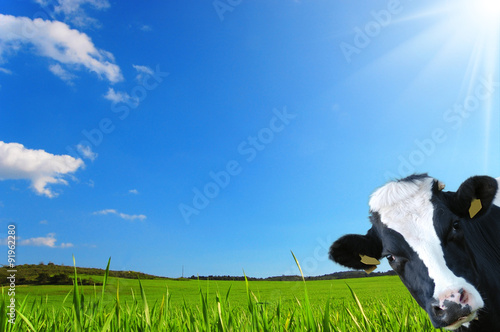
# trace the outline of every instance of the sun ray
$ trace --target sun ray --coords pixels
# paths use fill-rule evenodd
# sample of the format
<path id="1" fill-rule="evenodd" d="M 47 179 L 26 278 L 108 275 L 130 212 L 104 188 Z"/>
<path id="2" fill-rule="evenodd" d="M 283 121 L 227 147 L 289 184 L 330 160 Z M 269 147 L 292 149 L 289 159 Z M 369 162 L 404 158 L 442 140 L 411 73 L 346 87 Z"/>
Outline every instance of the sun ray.
<path id="1" fill-rule="evenodd" d="M 500 47 L 500 0 L 478 0 L 474 1 L 462 0 L 460 1 L 445 1 L 424 10 L 423 13 L 432 14 L 440 24 L 436 24 L 435 31 L 436 35 L 441 31 L 452 31 L 454 36 L 450 35 L 450 40 L 457 55 L 469 53 L 468 64 L 463 72 L 462 92 L 456 97 L 462 101 L 470 97 L 474 97 L 476 87 L 481 80 L 489 82 L 493 88 L 499 79 Z M 500 124 L 492 121 L 499 94 L 497 86 L 495 91 L 487 98 L 481 101 L 480 112 L 483 116 L 484 130 L 484 169 L 487 170 L 490 161 L 489 154 L 492 153 L 491 148 L 498 146 L 499 142 L 493 142 L 492 134 L 500 130 Z M 423 17 L 423 15 L 414 15 L 414 17 Z M 447 27 L 442 30 L 436 27 Z"/>
<path id="2" fill-rule="evenodd" d="M 482 142 L 481 150 L 484 155 L 484 171 L 495 168 L 489 164 L 494 162 L 494 158 L 490 158 L 490 154 L 497 154 L 500 147 L 500 142 L 498 138 L 500 130 L 499 113 L 498 107 L 500 94 L 498 84 L 499 79 L 500 51 L 500 0 L 445 0 L 435 2 L 419 3 L 418 7 L 394 19 L 393 23 L 402 27 L 408 24 L 414 25 L 420 23 L 422 28 L 419 34 L 401 44 L 387 53 L 376 61 L 377 65 L 399 63 L 403 65 L 409 61 L 420 61 L 421 68 L 420 73 L 408 89 L 413 90 L 425 87 L 425 82 L 429 82 L 439 80 L 445 84 L 453 83 L 452 78 L 458 79 L 455 103 L 462 105 L 466 101 L 476 97 L 478 86 L 486 83 L 490 92 L 486 98 L 475 98 L 480 100 L 475 106 L 472 113 L 476 119 L 480 119 L 484 127 L 477 134 Z M 424 54 L 433 55 L 424 61 L 418 57 Z M 457 130 L 458 136 L 465 135 L 461 130 Z"/>

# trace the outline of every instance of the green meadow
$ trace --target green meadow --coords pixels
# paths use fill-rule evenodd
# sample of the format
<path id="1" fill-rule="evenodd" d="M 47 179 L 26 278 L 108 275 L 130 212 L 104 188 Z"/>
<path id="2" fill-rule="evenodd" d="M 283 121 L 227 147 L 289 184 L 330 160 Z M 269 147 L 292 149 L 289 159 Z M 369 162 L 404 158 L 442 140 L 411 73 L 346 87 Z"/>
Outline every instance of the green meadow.
<path id="1" fill-rule="evenodd" d="M 9 304 L 8 288 L 3 288 L 0 309 L 0 331 L 392 331 L 435 331 L 426 314 L 414 301 L 397 276 L 390 276 L 339 280 L 303 281 L 232 281 L 198 280 L 139 280 L 108 277 L 107 271 L 102 277 L 92 276 L 94 280 L 102 282 L 103 286 L 16 286 L 16 317 L 14 325 L 8 320 Z"/>

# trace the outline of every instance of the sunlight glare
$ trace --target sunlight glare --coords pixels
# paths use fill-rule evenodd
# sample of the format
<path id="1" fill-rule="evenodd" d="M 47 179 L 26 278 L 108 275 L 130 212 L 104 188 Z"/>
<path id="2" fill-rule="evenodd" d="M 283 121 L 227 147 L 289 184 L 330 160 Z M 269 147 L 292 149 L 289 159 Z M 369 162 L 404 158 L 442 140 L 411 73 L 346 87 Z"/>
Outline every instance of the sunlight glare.
<path id="1" fill-rule="evenodd" d="M 461 103 L 475 96 L 479 82 L 489 82 L 492 87 L 499 80 L 500 38 L 500 0 L 443 0 L 445 1 L 431 3 L 422 13 L 433 13 L 439 23 L 430 28 L 430 38 L 437 36 L 444 39 L 443 50 L 448 50 L 448 59 L 468 59 L 467 65 L 462 62 L 462 66 L 451 65 L 451 61 L 441 63 L 443 67 L 451 66 L 452 71 L 463 71 L 462 88 L 457 94 L 457 101 Z M 498 140 L 499 125 L 498 121 L 494 121 L 498 112 L 498 89 L 479 104 L 475 113 L 477 117 L 481 117 L 484 124 L 482 132 L 484 139 L 484 169 L 491 168 L 490 155 L 497 153 L 499 145 Z"/>
<path id="2" fill-rule="evenodd" d="M 475 26 L 470 26 L 471 28 L 484 31 L 486 29 L 490 29 L 497 30 L 500 26 L 500 0 L 478 0 L 472 1 L 468 0 L 464 0 L 459 3 L 460 10 L 465 19 L 464 22 Z"/>

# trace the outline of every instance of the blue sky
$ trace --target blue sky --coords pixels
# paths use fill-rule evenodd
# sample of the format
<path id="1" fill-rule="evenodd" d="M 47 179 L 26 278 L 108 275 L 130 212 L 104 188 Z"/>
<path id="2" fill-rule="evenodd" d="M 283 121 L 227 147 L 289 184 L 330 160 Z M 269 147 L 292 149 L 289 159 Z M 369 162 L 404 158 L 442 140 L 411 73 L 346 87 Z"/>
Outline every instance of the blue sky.
<path id="1" fill-rule="evenodd" d="M 260 277 L 298 273 L 289 250 L 293 250 L 307 275 L 320 275 L 344 269 L 326 259 L 330 242 L 347 233 L 365 233 L 368 228 L 368 195 L 390 179 L 424 171 L 446 183 L 448 190 L 455 190 L 463 180 L 478 173 L 500 177 L 499 60 L 499 10 L 494 1 L 482 0 L 471 5 L 466 1 L 373 1 L 369 3 L 337 1 L 185 1 L 19 0 L 0 3 L 0 225 L 6 238 L 9 224 L 17 225 L 17 264 L 46 262 L 71 265 L 73 253 L 78 266 L 105 267 L 108 257 L 114 270 L 132 270 L 172 277 L 199 275 L 243 275 Z M 380 270 L 390 269 L 384 262 Z"/>

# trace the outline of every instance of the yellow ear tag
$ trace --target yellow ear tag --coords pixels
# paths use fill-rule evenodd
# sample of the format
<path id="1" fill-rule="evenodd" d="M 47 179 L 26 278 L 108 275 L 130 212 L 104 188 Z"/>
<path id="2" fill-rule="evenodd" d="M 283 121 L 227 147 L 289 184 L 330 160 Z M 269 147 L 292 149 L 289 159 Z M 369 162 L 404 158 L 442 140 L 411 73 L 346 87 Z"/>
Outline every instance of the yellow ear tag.
<path id="1" fill-rule="evenodd" d="M 480 200 L 478 199 L 473 199 L 470 206 L 469 211 L 470 218 L 472 218 L 482 209 L 482 205 Z"/>
<path id="2" fill-rule="evenodd" d="M 374 265 L 375 266 L 371 266 L 370 268 L 365 269 L 365 271 L 368 275 L 369 274 L 374 271 L 374 270 L 378 267 Z"/>
<path id="3" fill-rule="evenodd" d="M 369 256 L 359 254 L 359 255 L 361 258 L 361 262 L 367 265 L 379 265 L 380 263 L 381 262 L 377 259 Z"/>

